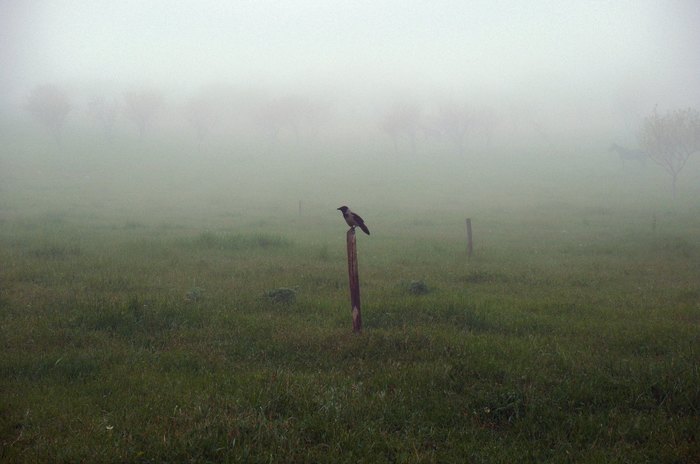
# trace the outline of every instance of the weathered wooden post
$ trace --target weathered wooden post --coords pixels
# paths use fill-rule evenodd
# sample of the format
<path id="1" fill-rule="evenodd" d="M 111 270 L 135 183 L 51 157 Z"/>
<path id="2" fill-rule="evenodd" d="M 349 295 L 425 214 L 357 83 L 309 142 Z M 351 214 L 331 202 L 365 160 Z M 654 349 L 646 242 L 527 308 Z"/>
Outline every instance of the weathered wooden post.
<path id="1" fill-rule="evenodd" d="M 347 247 L 350 296 L 352 312 L 353 333 L 360 333 L 362 329 L 360 294 L 358 267 L 355 232 L 355 228 L 353 227 L 346 233 Z"/>
<path id="2" fill-rule="evenodd" d="M 466 220 L 467 238 L 467 252 L 468 258 L 471 258 L 473 253 L 472 231 L 471 220 L 471 218 L 467 218 Z"/>

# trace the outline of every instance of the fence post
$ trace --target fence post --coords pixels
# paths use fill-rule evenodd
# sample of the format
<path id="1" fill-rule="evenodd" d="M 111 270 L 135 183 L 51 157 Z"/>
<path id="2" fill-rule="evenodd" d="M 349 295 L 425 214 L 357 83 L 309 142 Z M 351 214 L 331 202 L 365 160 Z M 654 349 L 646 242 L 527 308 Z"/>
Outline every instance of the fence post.
<path id="1" fill-rule="evenodd" d="M 473 253 L 472 231 L 471 218 L 467 218 L 466 220 L 467 238 L 467 252 L 468 258 L 471 258 Z"/>
<path id="2" fill-rule="evenodd" d="M 350 296 L 352 313 L 353 333 L 360 333 L 362 329 L 360 294 L 358 267 L 355 232 L 354 228 L 350 228 L 346 235 L 347 243 L 348 265 Z"/>

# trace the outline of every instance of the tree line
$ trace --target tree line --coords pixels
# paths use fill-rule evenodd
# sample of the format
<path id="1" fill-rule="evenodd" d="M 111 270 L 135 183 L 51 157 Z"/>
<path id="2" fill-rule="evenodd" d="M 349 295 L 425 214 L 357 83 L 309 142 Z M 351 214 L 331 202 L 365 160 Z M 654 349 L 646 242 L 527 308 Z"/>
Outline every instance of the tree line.
<path id="1" fill-rule="evenodd" d="M 329 114 L 329 110 L 306 97 L 298 95 L 288 95 L 272 98 L 233 96 L 231 92 L 216 86 L 205 87 L 189 98 L 183 108 L 185 116 L 199 142 L 204 141 L 215 127 L 225 118 L 232 107 L 240 108 L 271 140 L 275 139 L 285 130 L 298 139 L 303 128 L 317 127 Z M 377 123 L 378 129 L 391 139 L 395 153 L 408 146 L 414 152 L 418 139 L 440 139 L 449 142 L 460 155 L 465 154 L 467 139 L 478 133 L 489 142 L 499 119 L 492 109 L 471 107 L 464 102 L 445 100 L 432 111 L 426 113 L 420 105 L 410 101 L 399 101 L 387 108 Z M 638 131 L 640 150 L 671 177 L 673 195 L 676 196 L 678 177 L 690 158 L 700 151 L 700 113 L 694 108 L 673 109 L 662 114 L 655 108 L 643 121 Z M 88 99 L 87 114 L 101 129 L 107 139 L 112 137 L 119 114 L 124 114 L 134 125 L 140 137 L 144 137 L 165 105 L 164 95 L 157 88 L 141 87 L 126 91 L 121 99 L 98 96 Z M 73 106 L 67 93 L 56 85 L 44 84 L 33 88 L 26 100 L 26 108 L 35 120 L 43 126 L 60 143 L 64 126 Z"/>

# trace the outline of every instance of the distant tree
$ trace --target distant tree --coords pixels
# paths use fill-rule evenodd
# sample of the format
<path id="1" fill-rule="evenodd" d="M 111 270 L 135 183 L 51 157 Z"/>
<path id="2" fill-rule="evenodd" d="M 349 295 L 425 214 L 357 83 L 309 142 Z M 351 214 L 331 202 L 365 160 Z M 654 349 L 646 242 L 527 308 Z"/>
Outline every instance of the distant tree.
<path id="1" fill-rule="evenodd" d="M 481 105 L 476 111 L 473 116 L 474 124 L 481 135 L 485 144 L 490 146 L 493 141 L 494 132 L 499 122 L 499 118 L 498 114 L 494 108 L 486 105 Z"/>
<path id="2" fill-rule="evenodd" d="M 155 89 L 143 88 L 144 89 L 135 90 L 127 92 L 124 97 L 126 105 L 127 115 L 136 125 L 139 131 L 139 134 L 142 138 L 156 115 L 160 111 L 164 104 L 164 99 L 161 93 Z"/>
<path id="3" fill-rule="evenodd" d="M 54 85 L 47 84 L 34 87 L 27 100 L 26 108 L 36 120 L 46 127 L 60 144 L 61 134 L 67 116 L 71 110 L 71 105 L 65 92 Z"/>
<path id="4" fill-rule="evenodd" d="M 421 117 L 421 110 L 418 105 L 408 102 L 404 102 L 393 105 L 387 112 L 381 123 L 381 127 L 384 132 L 392 138 L 394 151 L 398 153 L 398 143 L 401 138 L 408 139 L 414 152 L 416 149 L 416 137 L 418 133 L 422 128 Z"/>
<path id="5" fill-rule="evenodd" d="M 103 131 L 104 135 L 107 139 L 112 139 L 118 113 L 118 103 L 114 99 L 108 100 L 103 96 L 99 96 L 97 97 L 93 97 L 88 103 L 88 112 L 91 118 L 99 124 Z"/>
<path id="6" fill-rule="evenodd" d="M 678 109 L 663 115 L 659 115 L 655 108 L 651 115 L 645 118 L 640 135 L 640 147 L 646 152 L 650 159 L 663 168 L 671 176 L 673 197 L 676 198 L 676 187 L 678 176 L 692 154 L 700 151 L 700 114 L 694 108 Z"/>
<path id="7" fill-rule="evenodd" d="M 218 100 L 215 95 L 201 92 L 199 94 L 190 98 L 187 103 L 185 109 L 188 120 L 195 130 L 197 138 L 201 144 L 216 124 L 221 120 L 222 116 L 221 107 Z"/>
<path id="8" fill-rule="evenodd" d="M 442 139 L 443 135 L 442 130 L 440 126 L 440 122 L 438 118 L 435 114 L 429 114 L 421 117 L 420 131 L 423 140 L 428 141 L 438 141 Z"/>
<path id="9" fill-rule="evenodd" d="M 265 102 L 259 110 L 259 121 L 272 140 L 275 140 L 280 132 L 287 129 L 293 133 L 297 141 L 299 141 L 302 127 L 309 125 L 313 120 L 315 113 L 315 107 L 307 97 L 296 95 L 287 95 Z"/>
<path id="10" fill-rule="evenodd" d="M 471 125 L 471 115 L 466 104 L 461 104 L 450 102 L 441 105 L 438 110 L 437 123 L 440 130 L 455 146 L 461 155 L 465 154 L 466 148 L 466 138 Z"/>

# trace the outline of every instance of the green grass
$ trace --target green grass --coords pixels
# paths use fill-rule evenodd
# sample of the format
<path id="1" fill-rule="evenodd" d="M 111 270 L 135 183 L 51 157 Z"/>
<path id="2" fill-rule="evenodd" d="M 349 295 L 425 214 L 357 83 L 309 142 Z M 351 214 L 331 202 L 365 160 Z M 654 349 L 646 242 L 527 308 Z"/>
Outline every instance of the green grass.
<path id="1" fill-rule="evenodd" d="M 699 462 L 700 456 L 700 208 L 693 198 L 671 205 L 650 189 L 640 201 L 631 185 L 622 185 L 617 201 L 602 201 L 603 194 L 562 178 L 558 182 L 573 190 L 554 201 L 537 188 L 508 205 L 509 192 L 481 195 L 468 205 L 436 202 L 432 208 L 424 190 L 388 185 L 398 193 L 361 209 L 373 235 L 358 237 L 364 332 L 352 335 L 343 223 L 330 192 L 339 179 L 319 182 L 330 203 L 318 196 L 306 200 L 304 217 L 297 216 L 295 191 L 283 169 L 260 181 L 268 186 L 278 181 L 284 185 L 251 203 L 248 189 L 253 166 L 241 167 L 243 185 L 224 190 L 219 177 L 187 194 L 185 180 L 201 165 L 180 171 L 178 158 L 165 166 L 175 176 L 167 180 L 128 170 L 107 182 L 87 185 L 52 174 L 44 184 L 18 167 L 57 162 L 10 157 L 16 170 L 0 203 L 0 456 L 2 462 L 617 462 Z M 474 223 L 475 257 L 467 261 L 464 240 L 464 209 Z M 457 193 L 488 188 L 486 180 L 476 188 L 446 176 L 445 188 Z M 282 289 L 296 296 L 282 305 L 268 295 Z M 159 191 L 163 183 L 179 184 L 170 201 Z M 426 185 L 446 172 L 425 167 Z M 152 180 L 142 191 L 117 185 L 120 178 L 128 187 Z M 404 180 L 421 178 L 408 171 L 395 174 Z M 370 188 L 376 180 L 370 175 L 357 189 Z M 149 158 L 164 160 L 167 145 Z M 128 206 L 139 195 L 148 200 Z M 407 197 L 394 205 L 399 192 Z M 420 215 L 407 208 L 416 203 Z"/>

